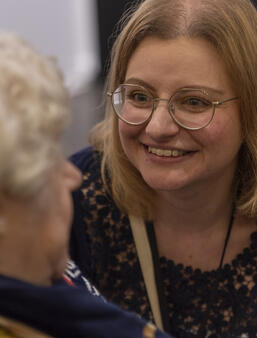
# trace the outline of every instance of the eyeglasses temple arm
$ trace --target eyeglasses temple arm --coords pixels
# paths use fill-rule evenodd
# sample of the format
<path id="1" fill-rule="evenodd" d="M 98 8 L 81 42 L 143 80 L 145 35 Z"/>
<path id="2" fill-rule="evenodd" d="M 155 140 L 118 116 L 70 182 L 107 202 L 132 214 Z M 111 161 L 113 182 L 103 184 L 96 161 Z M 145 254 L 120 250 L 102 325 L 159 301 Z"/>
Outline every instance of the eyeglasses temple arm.
<path id="1" fill-rule="evenodd" d="M 211 102 L 215 105 L 221 105 L 222 104 L 230 101 L 239 99 L 239 97 L 235 97 L 233 98 L 227 99 L 223 101 L 217 101 Z"/>

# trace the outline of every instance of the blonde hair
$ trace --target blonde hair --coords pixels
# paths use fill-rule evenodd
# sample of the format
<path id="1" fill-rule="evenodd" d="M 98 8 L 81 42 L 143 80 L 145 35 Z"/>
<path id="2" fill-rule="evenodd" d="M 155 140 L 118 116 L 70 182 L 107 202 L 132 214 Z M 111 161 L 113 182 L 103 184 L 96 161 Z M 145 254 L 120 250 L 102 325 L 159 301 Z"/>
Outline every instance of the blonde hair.
<path id="1" fill-rule="evenodd" d="M 240 104 L 241 120 L 244 143 L 239 154 L 238 169 L 235 176 L 236 191 L 235 200 L 237 212 L 250 217 L 256 217 L 257 213 L 257 63 L 257 12 L 249 0 L 234 0 L 233 4 L 227 0 L 199 0 L 194 3 L 191 8 L 187 8 L 185 0 L 145 0 L 134 11 L 127 13 L 122 25 L 122 30 L 113 47 L 111 58 L 111 65 L 106 85 L 106 90 L 113 91 L 124 81 L 129 60 L 136 48 L 144 38 L 151 36 L 163 39 L 174 39 L 181 36 L 192 38 L 203 38 L 212 44 L 225 63 L 227 72 L 240 96 Z M 137 170 L 128 160 L 122 148 L 119 136 L 117 118 L 113 112 L 110 101 L 106 103 L 106 118 L 92 130 L 91 141 L 95 148 L 103 153 L 102 174 L 105 183 L 110 182 L 110 187 L 114 200 L 123 211 L 149 218 L 153 217 L 153 211 L 154 191 L 145 183 Z"/>
<path id="2" fill-rule="evenodd" d="M 56 163 L 60 156 L 59 141 L 59 134 L 66 125 L 69 119 L 68 94 L 63 84 L 63 79 L 54 59 L 41 55 L 27 42 L 14 33 L 0 32 L 0 156 L 0 191 L 16 196 L 28 196 L 37 192 L 44 184 L 48 178 L 48 172 Z"/>

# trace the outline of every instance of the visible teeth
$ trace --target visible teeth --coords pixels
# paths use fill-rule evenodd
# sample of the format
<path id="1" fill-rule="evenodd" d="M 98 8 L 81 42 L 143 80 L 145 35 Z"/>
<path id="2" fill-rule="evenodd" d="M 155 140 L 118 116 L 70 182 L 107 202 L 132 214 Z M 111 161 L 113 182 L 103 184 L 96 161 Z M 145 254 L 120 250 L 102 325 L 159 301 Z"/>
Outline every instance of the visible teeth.
<path id="1" fill-rule="evenodd" d="M 174 157 L 183 156 L 186 152 L 179 150 L 174 149 L 174 150 L 157 149 L 157 148 L 148 147 L 148 152 L 151 153 L 155 154 L 159 156 L 170 157 Z"/>
<path id="2" fill-rule="evenodd" d="M 183 154 L 183 152 L 182 151 L 174 150 L 172 152 L 172 156 L 176 157 L 177 156 L 182 156 Z"/>

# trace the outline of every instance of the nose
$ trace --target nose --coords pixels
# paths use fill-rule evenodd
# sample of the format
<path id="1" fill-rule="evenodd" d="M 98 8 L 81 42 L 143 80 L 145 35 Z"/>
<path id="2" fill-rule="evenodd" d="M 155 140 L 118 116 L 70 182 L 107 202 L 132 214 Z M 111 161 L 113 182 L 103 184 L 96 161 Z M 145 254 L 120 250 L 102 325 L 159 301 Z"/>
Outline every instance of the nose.
<path id="1" fill-rule="evenodd" d="M 154 110 L 152 114 L 151 118 L 146 126 L 145 130 L 147 134 L 151 137 L 155 139 L 164 139 L 171 136 L 175 135 L 180 131 L 180 127 L 174 120 L 169 111 L 169 107 L 168 104 L 169 100 L 167 99 L 156 99 L 154 103 Z"/>
<path id="2" fill-rule="evenodd" d="M 76 189 L 81 185 L 82 181 L 82 177 L 81 173 L 78 168 L 73 165 L 70 161 L 66 160 L 64 164 L 64 173 L 67 185 L 70 190 L 70 191 L 74 191 Z"/>

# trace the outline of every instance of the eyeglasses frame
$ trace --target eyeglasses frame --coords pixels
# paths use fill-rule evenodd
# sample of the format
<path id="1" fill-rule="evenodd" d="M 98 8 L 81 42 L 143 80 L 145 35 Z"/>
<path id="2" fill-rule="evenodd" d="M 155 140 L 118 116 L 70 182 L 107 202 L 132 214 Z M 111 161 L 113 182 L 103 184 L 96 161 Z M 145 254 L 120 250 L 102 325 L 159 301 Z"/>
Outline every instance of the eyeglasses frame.
<path id="1" fill-rule="evenodd" d="M 156 98 L 151 95 L 151 93 L 149 93 L 152 98 L 153 101 L 152 110 L 148 117 L 145 121 L 141 122 L 130 122 L 120 116 L 120 115 L 116 110 L 113 101 L 113 96 L 115 92 L 119 87 L 124 86 L 138 87 L 141 88 L 147 92 L 149 92 L 146 88 L 140 85 L 136 84 L 129 84 L 123 83 L 125 84 L 121 84 L 113 91 L 109 92 L 108 90 L 107 95 L 107 96 L 111 97 L 111 101 L 113 109 L 119 119 L 128 124 L 131 125 L 137 126 L 142 125 L 149 122 L 156 108 L 155 102 L 166 101 L 168 104 L 168 110 L 171 117 L 178 125 L 185 129 L 190 130 L 199 130 L 204 128 L 210 124 L 213 119 L 215 112 L 215 110 L 216 106 L 220 106 L 225 103 L 228 102 L 239 99 L 239 97 L 235 97 L 223 100 L 223 101 L 217 100 L 219 101 L 209 101 L 212 105 L 212 114 L 210 120 L 204 125 L 200 127 L 187 127 L 177 120 L 172 111 L 172 106 L 171 101 L 172 99 L 177 93 L 190 90 L 191 91 L 200 91 L 206 95 L 209 96 L 208 92 L 205 89 L 201 88 L 194 88 L 186 87 L 178 90 L 167 99 L 156 97 Z"/>

